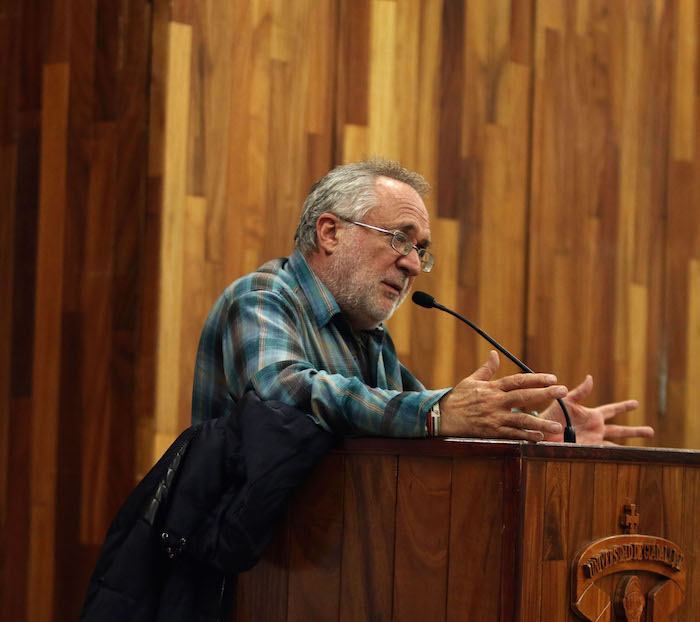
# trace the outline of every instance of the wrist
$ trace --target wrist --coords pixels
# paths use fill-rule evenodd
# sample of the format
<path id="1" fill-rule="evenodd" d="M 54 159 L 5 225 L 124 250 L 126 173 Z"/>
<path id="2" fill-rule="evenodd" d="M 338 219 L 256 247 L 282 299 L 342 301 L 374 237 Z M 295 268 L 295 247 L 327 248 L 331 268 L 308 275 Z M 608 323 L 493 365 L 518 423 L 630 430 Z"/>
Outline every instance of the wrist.
<path id="1" fill-rule="evenodd" d="M 440 431 L 441 417 L 439 401 L 433 404 L 427 413 L 426 428 L 428 437 L 435 437 L 440 436 Z"/>

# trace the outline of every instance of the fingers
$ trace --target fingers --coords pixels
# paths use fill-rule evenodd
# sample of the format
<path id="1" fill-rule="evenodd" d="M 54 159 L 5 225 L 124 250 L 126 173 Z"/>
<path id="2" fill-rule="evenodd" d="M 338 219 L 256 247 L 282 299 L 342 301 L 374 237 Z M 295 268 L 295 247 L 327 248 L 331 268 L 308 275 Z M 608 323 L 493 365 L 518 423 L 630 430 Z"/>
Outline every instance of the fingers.
<path id="1" fill-rule="evenodd" d="M 628 400 L 620 402 L 604 405 L 606 406 L 601 407 L 603 416 L 606 421 L 620 414 L 634 410 L 640 406 L 637 400 Z"/>
<path id="2" fill-rule="evenodd" d="M 512 412 L 503 417 L 503 426 L 509 427 L 524 432 L 529 431 L 541 433 L 542 437 L 537 440 L 542 440 L 544 434 L 557 434 L 562 432 L 562 427 L 560 423 L 546 420 L 540 418 L 526 413 Z"/>
<path id="3" fill-rule="evenodd" d="M 569 392 L 568 397 L 569 399 L 580 403 L 585 400 L 585 398 L 589 396 L 593 388 L 593 380 L 591 375 L 587 375 L 583 382 L 582 382 Z"/>
<path id="4" fill-rule="evenodd" d="M 503 391 L 509 392 L 520 389 L 533 388 L 538 388 L 547 387 L 556 383 L 557 379 L 555 375 L 551 374 L 539 373 L 533 374 L 525 373 L 507 376 L 495 381 L 494 384 Z"/>
<path id="5" fill-rule="evenodd" d="M 546 434 L 560 434 L 563 430 L 559 423 L 547 421 L 525 413 L 502 413 L 493 413 L 477 424 L 473 430 L 472 434 L 477 437 L 484 438 L 496 438 L 512 440 L 523 440 L 537 442 L 544 440 Z"/>
<path id="6" fill-rule="evenodd" d="M 607 441 L 611 439 L 618 440 L 632 438 L 653 438 L 654 434 L 653 428 L 646 426 L 634 426 L 612 425 L 606 425 L 604 437 Z"/>
<path id="7" fill-rule="evenodd" d="M 493 377 L 500 364 L 500 360 L 498 354 L 495 350 L 490 350 L 489 357 L 485 363 L 468 378 L 475 380 L 488 381 Z"/>
<path id="8" fill-rule="evenodd" d="M 544 409 L 549 403 L 556 399 L 565 397 L 569 390 L 564 386 L 558 385 L 514 390 L 504 393 L 503 398 L 504 406 L 508 408 L 516 408 L 520 410 L 532 411 L 535 410 L 539 411 Z"/>

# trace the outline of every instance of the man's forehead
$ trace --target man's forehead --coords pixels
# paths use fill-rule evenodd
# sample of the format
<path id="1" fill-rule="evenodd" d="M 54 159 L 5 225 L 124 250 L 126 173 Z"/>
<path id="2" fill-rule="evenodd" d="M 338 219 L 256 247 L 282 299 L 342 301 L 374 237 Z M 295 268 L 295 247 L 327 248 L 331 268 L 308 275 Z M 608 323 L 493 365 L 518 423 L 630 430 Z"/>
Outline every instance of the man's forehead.
<path id="1" fill-rule="evenodd" d="M 423 241 L 429 244 L 430 236 L 430 228 L 429 215 L 421 197 L 411 186 L 397 180 L 379 177 L 376 182 L 376 189 L 379 205 L 369 210 L 367 216 L 381 226 L 394 229 L 399 229 L 418 236 Z"/>

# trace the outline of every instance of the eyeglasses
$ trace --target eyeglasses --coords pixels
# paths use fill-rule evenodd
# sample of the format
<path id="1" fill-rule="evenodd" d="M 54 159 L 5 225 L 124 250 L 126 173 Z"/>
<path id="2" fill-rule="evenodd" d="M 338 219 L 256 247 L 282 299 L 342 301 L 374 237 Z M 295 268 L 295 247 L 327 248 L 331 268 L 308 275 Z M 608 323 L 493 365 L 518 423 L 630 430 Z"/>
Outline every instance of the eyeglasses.
<path id="1" fill-rule="evenodd" d="M 401 255 L 406 256 L 414 249 L 417 251 L 420 262 L 420 267 L 423 272 L 430 272 L 435 262 L 433 254 L 425 248 L 421 248 L 413 244 L 406 233 L 400 230 L 392 231 L 357 221 L 352 221 L 341 218 L 345 222 L 377 231 L 386 235 L 391 236 L 391 245 L 393 249 Z"/>

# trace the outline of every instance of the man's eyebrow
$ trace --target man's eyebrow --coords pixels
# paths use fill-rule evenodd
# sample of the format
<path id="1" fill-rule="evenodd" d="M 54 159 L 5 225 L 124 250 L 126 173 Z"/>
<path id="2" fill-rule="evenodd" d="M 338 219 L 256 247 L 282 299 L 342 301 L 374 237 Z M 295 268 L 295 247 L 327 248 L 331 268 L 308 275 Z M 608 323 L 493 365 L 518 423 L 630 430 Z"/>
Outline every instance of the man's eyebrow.
<path id="1" fill-rule="evenodd" d="M 417 228 L 415 224 L 411 223 L 407 223 L 403 224 L 399 224 L 391 230 L 400 230 L 408 234 L 415 232 Z M 425 239 L 420 241 L 415 245 L 421 248 L 429 248 L 432 244 L 431 240 Z"/>

